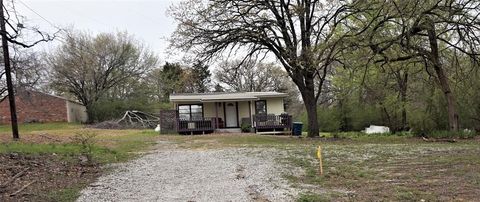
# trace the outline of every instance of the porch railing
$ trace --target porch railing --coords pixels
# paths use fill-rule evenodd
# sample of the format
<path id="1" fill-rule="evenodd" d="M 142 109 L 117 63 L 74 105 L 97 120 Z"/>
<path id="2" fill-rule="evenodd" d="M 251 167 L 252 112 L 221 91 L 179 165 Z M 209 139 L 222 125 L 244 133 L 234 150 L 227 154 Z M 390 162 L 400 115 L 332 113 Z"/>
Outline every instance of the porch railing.
<path id="1" fill-rule="evenodd" d="M 177 132 L 190 132 L 209 131 L 213 131 L 216 127 L 216 125 L 215 118 L 200 118 L 198 119 L 191 120 L 183 119 L 177 119 Z"/>
<path id="2" fill-rule="evenodd" d="M 254 115 L 254 125 L 258 131 L 258 129 L 291 129 L 292 125 L 292 116 L 291 116 L 287 114 L 276 115 L 272 114 L 267 114 L 269 115 Z"/>
<path id="3" fill-rule="evenodd" d="M 291 130 L 292 124 L 292 116 L 285 114 L 277 115 L 271 114 L 266 115 L 253 115 L 254 127 L 258 130 L 266 130 L 275 129 L 273 130 L 282 129 L 286 129 Z M 219 119 L 219 126 L 217 126 L 217 122 L 216 118 L 210 118 L 207 117 L 203 118 L 198 118 L 193 120 L 177 118 L 176 125 L 177 132 L 181 133 L 202 132 L 206 132 L 213 131 L 218 128 L 221 124 Z"/>

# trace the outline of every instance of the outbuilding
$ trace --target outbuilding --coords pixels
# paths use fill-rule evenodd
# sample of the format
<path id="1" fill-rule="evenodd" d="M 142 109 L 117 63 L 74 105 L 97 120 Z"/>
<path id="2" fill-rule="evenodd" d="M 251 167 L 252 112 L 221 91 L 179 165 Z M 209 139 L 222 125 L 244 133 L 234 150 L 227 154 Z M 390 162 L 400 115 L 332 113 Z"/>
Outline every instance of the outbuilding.
<path id="1" fill-rule="evenodd" d="M 16 106 L 17 110 L 17 118 L 19 123 L 44 122 L 86 122 L 88 117 L 85 106 L 78 102 L 66 98 L 32 90 L 18 90 L 15 95 Z M 8 97 L 0 102 L 0 124 L 6 124 L 10 123 L 10 111 Z"/>

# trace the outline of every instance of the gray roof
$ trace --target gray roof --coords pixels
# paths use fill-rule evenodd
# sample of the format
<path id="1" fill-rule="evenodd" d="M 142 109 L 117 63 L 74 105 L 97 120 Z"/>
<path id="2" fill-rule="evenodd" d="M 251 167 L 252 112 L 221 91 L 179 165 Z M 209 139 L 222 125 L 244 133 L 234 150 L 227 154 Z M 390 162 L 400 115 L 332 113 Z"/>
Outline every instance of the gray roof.
<path id="1" fill-rule="evenodd" d="M 26 93 L 37 93 L 42 94 L 48 96 L 54 97 L 65 100 L 66 101 L 77 104 L 84 106 L 81 102 L 64 97 L 47 93 L 35 90 L 28 89 L 17 89 L 17 94 Z"/>
<path id="2" fill-rule="evenodd" d="M 241 101 L 258 100 L 264 98 L 268 98 L 281 97 L 279 98 L 287 97 L 287 93 L 271 92 L 242 92 L 238 93 L 200 93 L 178 94 L 174 94 L 170 95 L 170 101 L 188 101 L 205 102 L 228 101 Z"/>

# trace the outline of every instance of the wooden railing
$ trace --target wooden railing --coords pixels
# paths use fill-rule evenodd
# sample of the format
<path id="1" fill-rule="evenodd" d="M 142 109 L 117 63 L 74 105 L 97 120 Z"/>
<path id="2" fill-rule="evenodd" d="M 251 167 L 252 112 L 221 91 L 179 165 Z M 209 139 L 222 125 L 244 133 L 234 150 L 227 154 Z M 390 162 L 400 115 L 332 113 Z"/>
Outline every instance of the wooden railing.
<path id="1" fill-rule="evenodd" d="M 267 115 L 254 115 L 254 125 L 258 131 L 258 129 L 291 129 L 292 125 L 292 116 L 286 114 L 278 115 L 269 114 Z"/>
<path id="2" fill-rule="evenodd" d="M 181 133 L 188 132 L 197 132 L 201 131 L 205 132 L 212 131 L 216 128 L 215 124 L 215 118 L 202 118 L 193 120 L 178 119 L 177 122 L 177 132 Z"/>
<path id="3" fill-rule="evenodd" d="M 183 133 L 206 132 L 211 132 L 218 128 L 223 127 L 220 119 L 217 127 L 217 122 L 216 118 L 202 118 L 191 120 L 177 118 L 176 124 L 176 128 L 178 133 Z M 292 116 L 286 114 L 278 115 L 268 114 L 270 115 L 254 115 L 253 118 L 254 122 L 254 126 L 258 131 L 258 129 L 263 130 L 267 130 L 274 129 L 272 130 L 282 129 L 286 129 L 291 130 L 292 124 Z"/>

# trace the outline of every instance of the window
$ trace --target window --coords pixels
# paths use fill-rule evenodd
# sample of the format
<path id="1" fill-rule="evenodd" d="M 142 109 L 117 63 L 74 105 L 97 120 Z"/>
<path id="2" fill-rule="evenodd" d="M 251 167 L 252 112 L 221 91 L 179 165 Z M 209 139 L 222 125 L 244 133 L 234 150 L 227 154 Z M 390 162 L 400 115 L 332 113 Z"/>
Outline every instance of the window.
<path id="1" fill-rule="evenodd" d="M 199 120 L 203 118 L 203 105 L 199 104 L 193 104 L 191 105 L 179 105 L 178 108 L 179 118 L 183 120 Z"/>
<path id="2" fill-rule="evenodd" d="M 260 100 L 255 102 L 255 114 L 262 114 L 266 115 L 267 113 L 266 101 L 264 100 Z"/>
<path id="3" fill-rule="evenodd" d="M 188 105 L 181 105 L 178 107 L 179 117 L 180 119 L 185 120 L 190 120 L 190 106 Z"/>
<path id="4" fill-rule="evenodd" d="M 191 119 L 194 120 L 198 120 L 203 118 L 203 106 L 201 105 L 190 105 L 190 109 Z"/>

